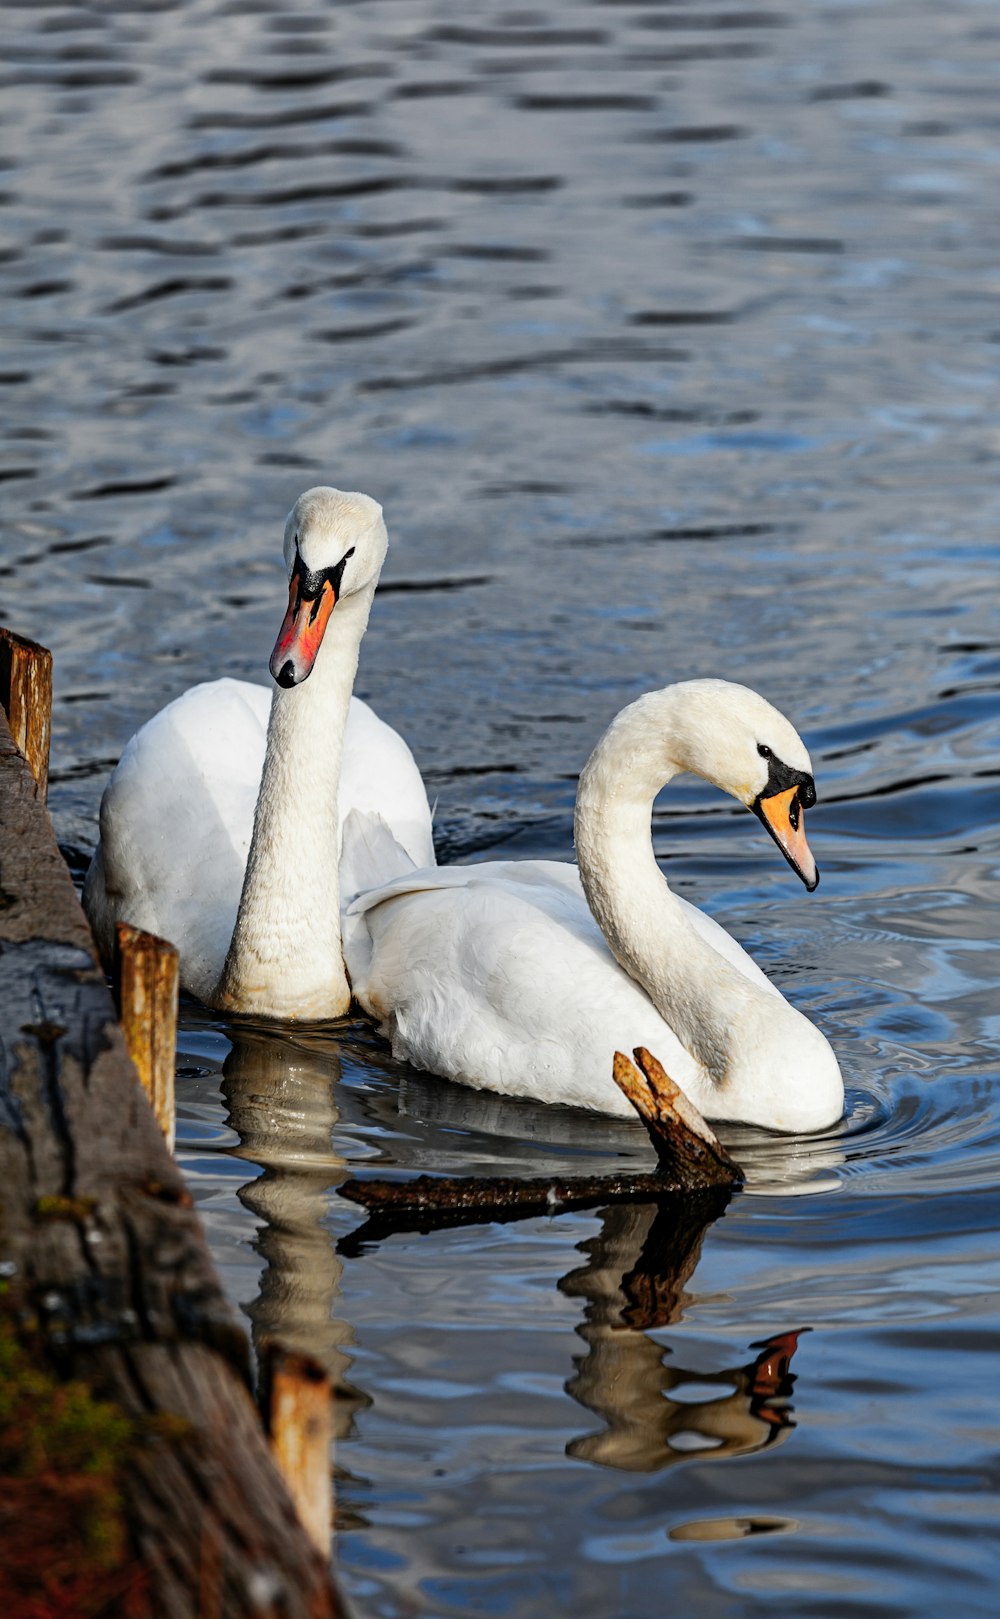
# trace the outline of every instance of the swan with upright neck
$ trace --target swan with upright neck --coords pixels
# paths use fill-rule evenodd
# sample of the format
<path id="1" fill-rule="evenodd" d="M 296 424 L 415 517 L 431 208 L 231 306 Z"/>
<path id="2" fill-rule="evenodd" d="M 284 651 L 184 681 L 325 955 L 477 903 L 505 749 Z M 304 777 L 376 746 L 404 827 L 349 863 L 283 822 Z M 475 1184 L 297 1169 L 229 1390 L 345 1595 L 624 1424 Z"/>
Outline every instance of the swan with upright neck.
<path id="1" fill-rule="evenodd" d="M 835 1056 L 822 1033 L 783 998 L 747 954 L 719 925 L 672 892 L 655 861 L 650 827 L 653 798 L 677 773 L 693 771 L 755 811 L 810 891 L 819 879 L 804 833 L 803 814 L 816 800 L 809 754 L 789 721 L 754 691 L 720 680 L 683 682 L 643 696 L 620 713 L 598 744 L 580 777 L 574 826 L 579 866 L 528 860 L 418 870 L 375 816 L 358 813 L 344 824 L 344 949 L 355 996 L 389 1036 L 396 1056 L 467 1085 L 615 1114 L 630 1112 L 611 1077 L 613 1051 L 647 1045 L 703 1114 L 795 1133 L 831 1126 L 843 1113 L 843 1084 Z"/>
<path id="2" fill-rule="evenodd" d="M 84 902 L 105 960 L 112 956 L 115 921 L 125 920 L 171 940 L 180 950 L 182 986 L 218 1009 L 280 1019 L 321 1019 L 346 1013 L 350 999 L 339 933 L 339 857 L 342 821 L 351 809 L 379 812 L 411 859 L 434 864 L 430 811 L 420 775 L 404 740 L 351 694 L 360 650 L 388 542 L 381 507 L 367 495 L 318 486 L 300 495 L 285 524 L 284 552 L 289 581 L 289 605 L 271 658 L 274 692 L 247 682 L 222 680 L 193 688 L 162 710 L 131 739 L 106 789 L 101 806 L 101 838 L 84 886 Z"/>

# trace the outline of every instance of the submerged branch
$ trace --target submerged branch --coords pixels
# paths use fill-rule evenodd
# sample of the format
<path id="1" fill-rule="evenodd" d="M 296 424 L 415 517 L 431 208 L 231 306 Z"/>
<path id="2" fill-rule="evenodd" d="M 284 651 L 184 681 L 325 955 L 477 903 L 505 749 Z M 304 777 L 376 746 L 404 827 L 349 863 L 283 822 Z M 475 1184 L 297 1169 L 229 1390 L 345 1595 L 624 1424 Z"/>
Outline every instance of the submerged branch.
<path id="1" fill-rule="evenodd" d="M 648 1132 L 658 1159 L 661 1174 L 676 1180 L 679 1191 L 714 1185 L 723 1185 L 732 1188 L 744 1184 L 743 1172 L 727 1152 L 705 1120 L 651 1053 L 643 1046 L 634 1050 L 636 1066 L 620 1052 L 615 1053 L 613 1071 L 615 1082 L 637 1111 Z"/>
<path id="2" fill-rule="evenodd" d="M 363 1243 L 403 1230 L 427 1231 L 449 1226 L 512 1220 L 627 1201 L 656 1201 L 694 1196 L 714 1206 L 707 1219 L 720 1213 L 745 1177 L 705 1121 L 647 1049 L 640 1047 L 634 1051 L 637 1066 L 621 1053 L 615 1053 L 613 1075 L 618 1086 L 632 1103 L 645 1126 L 657 1156 L 658 1168 L 652 1172 L 547 1178 L 422 1176 L 404 1180 L 368 1178 L 347 1180 L 338 1187 L 339 1194 L 367 1208 L 370 1220 L 338 1245 L 341 1252 L 356 1252 Z"/>

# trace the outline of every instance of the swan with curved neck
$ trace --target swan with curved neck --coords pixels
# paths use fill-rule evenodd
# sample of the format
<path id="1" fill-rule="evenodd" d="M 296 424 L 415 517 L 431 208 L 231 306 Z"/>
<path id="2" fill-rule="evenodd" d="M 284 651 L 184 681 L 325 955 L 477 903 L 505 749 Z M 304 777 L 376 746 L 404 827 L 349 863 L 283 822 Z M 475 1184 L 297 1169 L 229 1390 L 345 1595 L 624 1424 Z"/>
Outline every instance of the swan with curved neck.
<path id="1" fill-rule="evenodd" d="M 843 1084 L 836 1059 L 825 1037 L 779 994 L 740 946 L 713 921 L 673 893 L 654 860 L 650 827 L 653 799 L 680 771 L 693 771 L 755 811 L 810 891 L 819 880 L 804 833 L 803 814 L 816 800 L 809 754 L 789 722 L 757 693 L 722 680 L 690 681 L 647 694 L 618 714 L 580 776 L 575 825 L 579 868 L 541 860 L 419 870 L 397 852 L 395 881 L 372 886 L 365 877 L 389 868 L 392 837 L 369 816 L 351 816 L 345 826 L 344 893 L 360 890 L 345 908 L 344 947 L 355 995 L 391 1037 L 395 1054 L 465 1084 L 620 1114 L 629 1112 L 610 1077 L 613 1051 L 648 1045 L 703 1114 L 795 1132 L 826 1128 L 843 1113 Z"/>
<path id="2" fill-rule="evenodd" d="M 415 860 L 434 862 L 429 806 L 412 756 L 401 738 L 351 695 L 360 650 L 388 541 L 380 505 L 365 495 L 320 486 L 301 494 L 285 524 L 284 551 L 289 580 L 288 608 L 271 658 L 274 693 L 248 683 L 225 680 L 194 688 L 156 715 L 129 743 L 101 801 L 101 841 L 85 883 L 84 902 L 106 959 L 111 955 L 115 920 L 126 920 L 170 939 L 180 949 L 182 984 L 202 1000 L 221 1009 L 280 1019 L 319 1019 L 344 1014 L 350 1001 L 339 932 L 339 850 L 343 818 L 352 808 L 379 811 Z"/>

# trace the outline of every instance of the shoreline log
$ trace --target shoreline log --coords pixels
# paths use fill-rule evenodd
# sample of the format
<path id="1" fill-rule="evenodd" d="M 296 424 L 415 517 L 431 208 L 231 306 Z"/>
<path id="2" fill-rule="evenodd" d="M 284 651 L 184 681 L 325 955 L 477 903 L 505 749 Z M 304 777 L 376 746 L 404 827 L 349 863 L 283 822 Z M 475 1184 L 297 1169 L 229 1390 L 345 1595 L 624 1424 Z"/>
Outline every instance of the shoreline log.
<path id="1" fill-rule="evenodd" d="M 32 774 L 0 717 L 0 1348 L 9 1371 L 0 1421 L 0 1490 L 9 1558 L 0 1569 L 0 1601 L 6 1614 L 91 1611 L 96 1593 L 117 1593 L 102 1610 L 140 1619 L 241 1619 L 247 1615 L 323 1619 L 338 1610 L 328 1564 L 316 1550 L 274 1465 L 250 1390 L 247 1340 L 222 1292 L 191 1198 L 137 1082 L 86 922 Z M 94 1500 L 93 1537 L 82 1502 Z"/>

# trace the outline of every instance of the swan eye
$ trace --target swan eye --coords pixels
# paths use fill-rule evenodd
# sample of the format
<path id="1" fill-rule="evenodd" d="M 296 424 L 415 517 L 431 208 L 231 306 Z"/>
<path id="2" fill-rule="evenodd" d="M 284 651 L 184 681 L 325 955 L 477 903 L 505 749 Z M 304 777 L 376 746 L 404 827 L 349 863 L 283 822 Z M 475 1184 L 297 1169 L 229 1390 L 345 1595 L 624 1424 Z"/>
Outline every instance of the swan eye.
<path id="1" fill-rule="evenodd" d="M 758 754 L 765 759 L 769 759 L 773 756 L 771 748 L 765 744 L 758 743 L 757 748 Z"/>

